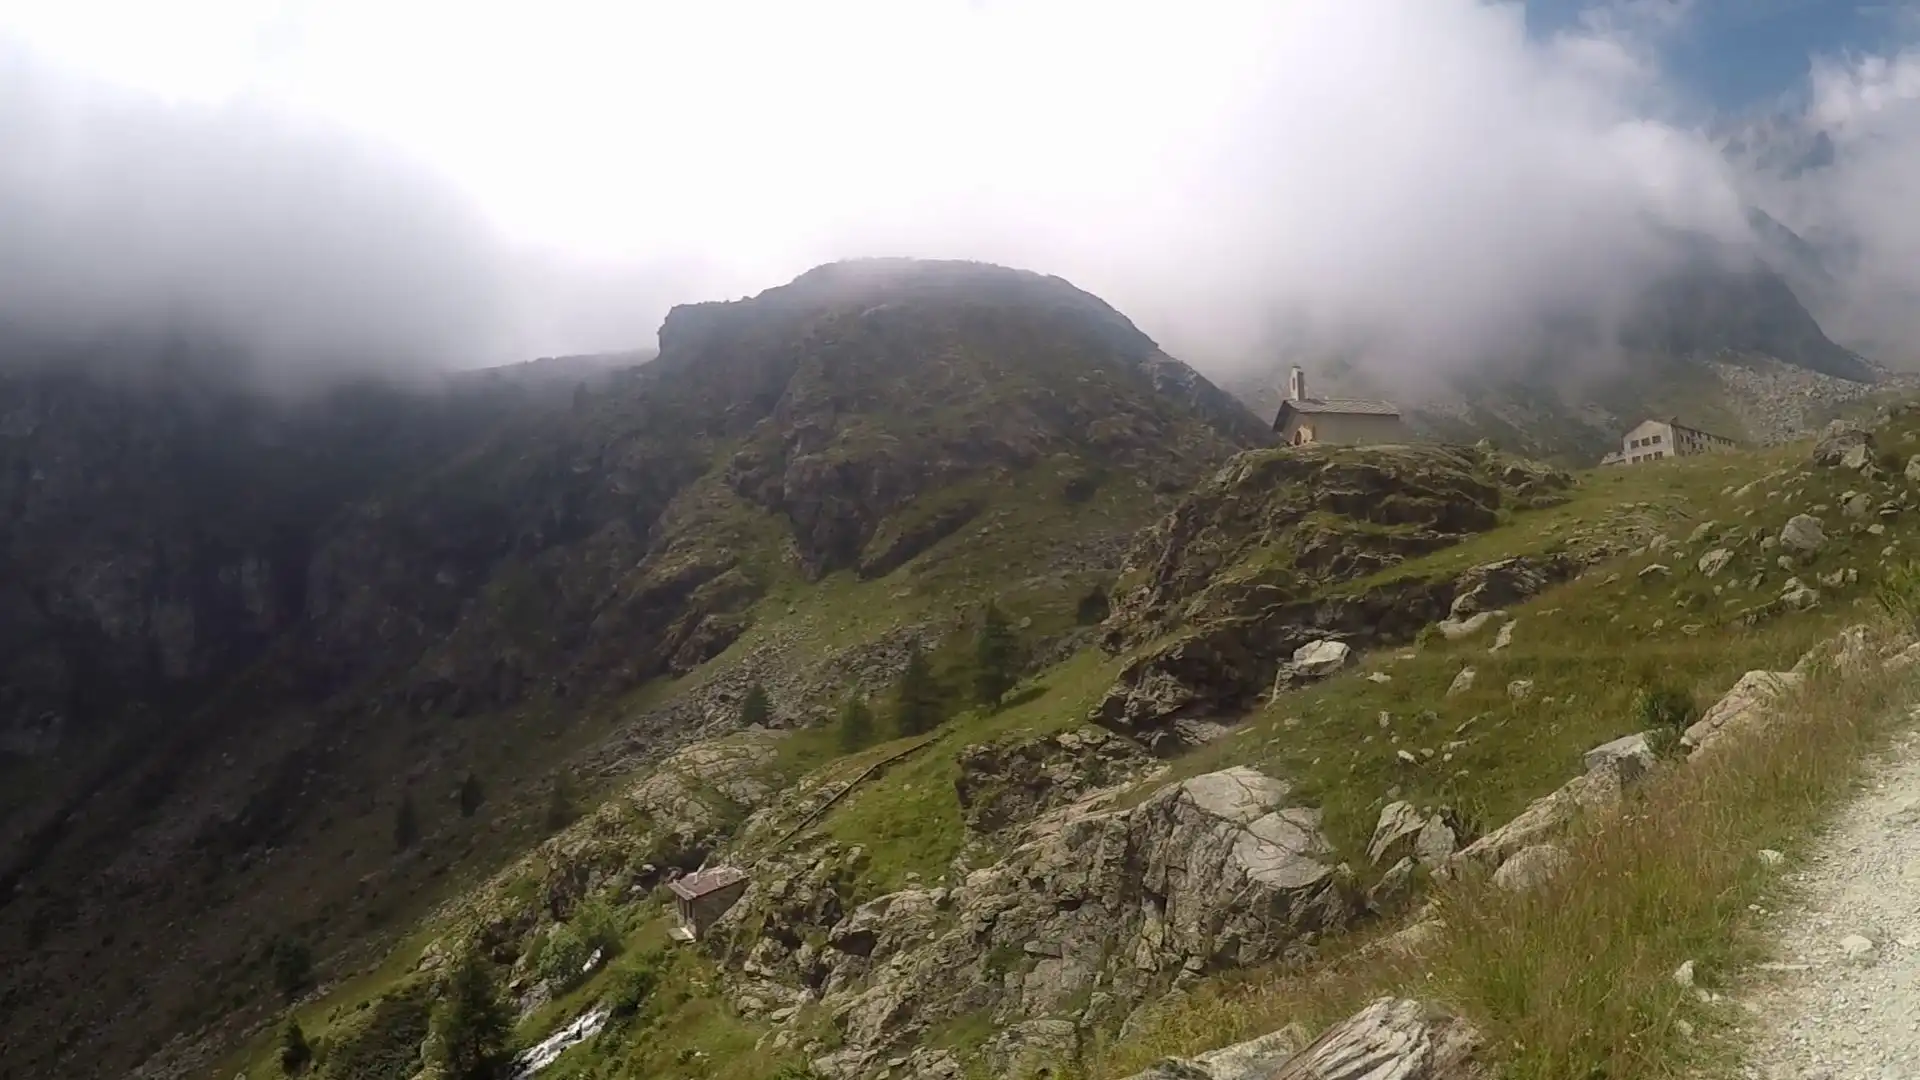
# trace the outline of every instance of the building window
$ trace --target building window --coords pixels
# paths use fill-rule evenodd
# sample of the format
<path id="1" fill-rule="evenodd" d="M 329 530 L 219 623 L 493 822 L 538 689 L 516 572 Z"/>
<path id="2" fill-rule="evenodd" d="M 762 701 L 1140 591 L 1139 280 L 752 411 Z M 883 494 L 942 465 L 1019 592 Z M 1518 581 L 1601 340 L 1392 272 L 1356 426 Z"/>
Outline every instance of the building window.
<path id="1" fill-rule="evenodd" d="M 1662 435 L 1655 435 L 1649 440 L 1650 444 L 1660 444 L 1662 441 Z"/>
<path id="2" fill-rule="evenodd" d="M 1656 458 L 1664 458 L 1665 454 L 1664 451 L 1657 451 L 1653 456 Z"/>

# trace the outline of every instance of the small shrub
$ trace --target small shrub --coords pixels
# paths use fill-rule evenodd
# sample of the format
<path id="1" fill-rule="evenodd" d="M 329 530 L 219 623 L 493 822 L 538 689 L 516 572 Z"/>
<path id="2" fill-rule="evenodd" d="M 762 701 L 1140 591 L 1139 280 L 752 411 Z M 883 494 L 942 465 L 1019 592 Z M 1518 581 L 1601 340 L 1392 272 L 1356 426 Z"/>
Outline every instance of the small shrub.
<path id="1" fill-rule="evenodd" d="M 1670 759 L 1678 757 L 1681 751 L 1681 728 L 1657 727 L 1648 730 L 1645 739 L 1648 748 L 1657 758 Z"/>
<path id="2" fill-rule="evenodd" d="M 1909 561 L 1887 569 L 1874 589 L 1875 602 L 1902 628 L 1909 631 L 1920 628 L 1920 563 Z"/>
<path id="3" fill-rule="evenodd" d="M 1437 625 L 1428 624 L 1419 631 L 1415 638 L 1416 647 L 1425 648 L 1437 644 L 1442 640 L 1442 634 Z"/>
<path id="4" fill-rule="evenodd" d="M 608 960 L 620 951 L 627 927 L 625 920 L 617 908 L 602 897 L 597 897 L 583 903 L 578 907 L 569 921 L 590 952 L 598 949 Z"/>
<path id="5" fill-rule="evenodd" d="M 1661 685 L 1643 687 L 1637 697 L 1637 713 L 1642 730 L 1666 729 L 1676 732 L 1682 731 L 1699 719 L 1699 709 L 1691 694 L 1672 686 Z"/>
<path id="6" fill-rule="evenodd" d="M 656 950 L 627 960 L 616 966 L 609 976 L 609 987 L 604 999 L 612 1017 L 619 1019 L 633 1016 L 644 1006 L 660 982 L 665 956 Z"/>
<path id="7" fill-rule="evenodd" d="M 543 936 L 544 943 L 537 955 L 533 969 L 536 975 L 557 989 L 571 988 L 584 978 L 583 970 L 593 950 L 571 924 L 562 923 L 556 925 Z"/>

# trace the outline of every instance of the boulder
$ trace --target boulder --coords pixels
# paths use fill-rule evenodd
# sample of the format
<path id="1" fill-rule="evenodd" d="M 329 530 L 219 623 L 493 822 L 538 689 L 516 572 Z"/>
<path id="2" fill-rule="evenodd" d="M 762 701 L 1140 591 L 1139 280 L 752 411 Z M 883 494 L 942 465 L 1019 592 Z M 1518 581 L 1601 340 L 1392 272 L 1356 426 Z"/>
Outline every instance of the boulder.
<path id="1" fill-rule="evenodd" d="M 1134 1076 L 1129 1080 L 1267 1080 L 1307 1042 L 1306 1034 L 1296 1027 L 1288 1027 L 1251 1040 L 1208 1052 L 1189 1059 L 1169 1058 Z"/>
<path id="2" fill-rule="evenodd" d="M 1539 887 L 1558 874 L 1567 861 L 1567 854 L 1557 846 L 1547 842 L 1524 847 L 1506 859 L 1493 875 L 1492 884 L 1503 890 L 1513 892 L 1527 891 Z"/>
<path id="3" fill-rule="evenodd" d="M 1810 610 L 1820 604 L 1820 595 L 1816 589 L 1801 584 L 1783 593 L 1781 603 L 1790 610 L 1801 611 Z"/>
<path id="4" fill-rule="evenodd" d="M 1498 613 L 1489 611 L 1478 613 L 1462 619 L 1451 618 L 1440 620 L 1435 625 L 1445 639 L 1451 641 L 1464 639 L 1477 633 L 1496 617 Z"/>
<path id="5" fill-rule="evenodd" d="M 1378 913 L 1390 909 L 1410 892 L 1416 870 L 1416 861 L 1409 857 L 1402 857 L 1389 868 L 1373 886 L 1368 889 L 1366 896 L 1366 907 Z"/>
<path id="6" fill-rule="evenodd" d="M 1709 577 L 1717 576 L 1732 560 L 1733 554 L 1730 550 L 1723 548 L 1716 548 L 1702 555 L 1697 564 L 1698 571 L 1703 575 Z"/>
<path id="7" fill-rule="evenodd" d="M 1649 743 L 1649 733 L 1643 732 L 1619 738 L 1592 748 L 1582 758 L 1588 772 L 1611 767 L 1617 770 L 1622 780 L 1628 783 L 1636 782 L 1654 768 L 1657 758 Z"/>
<path id="8" fill-rule="evenodd" d="M 1507 687 L 1507 692 L 1510 699 L 1516 702 L 1523 702 L 1531 698 L 1535 685 L 1532 679 L 1516 679 L 1510 681 Z"/>
<path id="9" fill-rule="evenodd" d="M 1855 470 L 1862 469 L 1872 461 L 1873 436 L 1859 425 L 1843 420 L 1834 420 L 1825 430 L 1814 451 L 1811 459 L 1813 464 L 1824 467 L 1836 467 Z"/>
<path id="10" fill-rule="evenodd" d="M 1484 1039 L 1464 1021 L 1440 1009 L 1409 999 L 1381 998 L 1304 1046 L 1296 1028 L 1289 1028 L 1190 1059 L 1168 1059 L 1128 1080 L 1476 1080 L 1483 1075 L 1477 1061 Z"/>
<path id="11" fill-rule="evenodd" d="M 1904 470 L 1904 477 L 1911 482 L 1920 482 L 1920 455 L 1915 455 L 1909 458 Z"/>
<path id="12" fill-rule="evenodd" d="M 1464 693 L 1470 690 L 1474 684 L 1477 675 L 1476 668 L 1469 666 L 1462 669 L 1451 682 L 1445 696 L 1452 697 Z"/>
<path id="13" fill-rule="evenodd" d="M 1757 670 L 1748 672 L 1694 724 L 1687 728 L 1681 739 L 1682 744 L 1696 753 L 1731 733 L 1756 728 L 1765 723 L 1777 699 L 1800 686 L 1804 680 L 1804 675 L 1792 672 L 1774 672 Z"/>
<path id="14" fill-rule="evenodd" d="M 1266 1080 L 1469 1080 L 1480 1075 L 1476 1061 L 1483 1039 L 1469 1024 L 1443 1011 L 1409 999 L 1383 998 L 1327 1031 L 1268 1075 Z"/>
<path id="15" fill-rule="evenodd" d="M 1875 660 L 1875 649 L 1870 628 L 1863 624 L 1854 624 L 1811 648 L 1799 658 L 1790 670 L 1794 675 L 1807 675 L 1822 667 L 1827 667 L 1841 674 L 1855 674 L 1868 670 Z"/>
<path id="16" fill-rule="evenodd" d="M 1787 549 L 1805 554 L 1815 553 L 1824 546 L 1826 539 L 1820 520 L 1804 514 L 1799 514 L 1791 518 L 1783 527 L 1779 535 L 1779 543 Z"/>
<path id="17" fill-rule="evenodd" d="M 1454 853 L 1458 844 L 1458 832 L 1445 814 L 1436 814 L 1426 821 L 1414 843 L 1414 858 L 1419 864 L 1430 868 L 1440 865 Z"/>
<path id="18" fill-rule="evenodd" d="M 1317 679 L 1327 677 L 1350 663 L 1352 650 L 1345 642 L 1329 639 L 1323 639 L 1297 648 L 1292 655 L 1292 666 L 1304 677 Z"/>
<path id="19" fill-rule="evenodd" d="M 1497 653 L 1503 651 L 1511 646 L 1515 627 L 1518 620 L 1514 619 L 1504 623 L 1498 631 L 1494 642 L 1489 649 L 1489 653 Z"/>
<path id="20" fill-rule="evenodd" d="M 1417 837 L 1426 824 L 1426 819 L 1410 804 L 1404 801 L 1393 801 L 1383 808 L 1368 846 L 1367 854 L 1370 864 L 1377 865 L 1400 858 L 1410 853 Z"/>
<path id="21" fill-rule="evenodd" d="M 1456 595 L 1449 612 L 1450 617 L 1457 620 L 1506 608 L 1532 597 L 1565 576 L 1565 568 L 1556 564 L 1537 561 L 1522 557 L 1514 557 L 1473 567 L 1463 573 L 1455 582 Z"/>
<path id="22" fill-rule="evenodd" d="M 1874 505 L 1870 496 L 1864 493 L 1854 493 L 1849 496 L 1843 497 L 1841 504 L 1842 513 L 1847 517 L 1856 518 L 1864 518 L 1874 511 Z"/>
<path id="23" fill-rule="evenodd" d="M 1621 764 L 1609 759 L 1533 802 L 1515 818 L 1478 839 L 1435 868 L 1436 877 L 1451 877 L 1464 865 L 1475 865 L 1489 870 L 1499 867 L 1513 854 L 1529 846 L 1540 844 L 1564 830 L 1581 813 L 1606 812 L 1618 806 L 1624 792 L 1638 777 L 1630 777 Z"/>

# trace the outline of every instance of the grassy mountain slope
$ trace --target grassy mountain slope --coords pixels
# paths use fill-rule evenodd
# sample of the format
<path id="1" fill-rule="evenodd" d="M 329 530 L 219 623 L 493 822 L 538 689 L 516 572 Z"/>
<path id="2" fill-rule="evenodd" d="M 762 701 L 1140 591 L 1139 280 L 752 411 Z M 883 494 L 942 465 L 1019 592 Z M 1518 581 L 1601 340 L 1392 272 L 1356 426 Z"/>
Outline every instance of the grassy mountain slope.
<path id="1" fill-rule="evenodd" d="M 270 558 L 247 534 L 222 547 L 197 521 L 253 528 L 281 472 L 298 473 L 315 447 L 279 413 L 253 415 L 265 434 L 235 454 L 269 480 L 223 476 L 212 512 L 190 515 L 169 486 L 208 479 L 198 463 L 131 448 L 155 473 L 92 540 L 83 529 L 95 478 L 141 477 L 106 437 L 63 442 L 38 377 L 7 383 L 13 475 L 29 478 L 82 455 L 74 477 L 26 482 L 9 493 L 33 512 L 9 519 L 9 557 L 59 559 L 24 576 L 51 583 L 8 615 L 55 621 L 52 695 L 8 714 L 24 753 L 9 754 L 0 943 L 27 962 L 6 965 L 0 1075 L 115 1073 L 154 1056 L 174 1063 L 274 1013 L 280 993 L 350 978 L 445 898 L 457 897 L 613 788 L 616 778 L 694 738 L 734 728 L 747 684 L 765 683 L 783 728 L 827 716 L 850 687 L 884 685 L 916 637 L 948 668 L 941 645 L 986 597 L 1002 594 L 1028 648 L 1061 648 L 1116 569 L 1127 538 L 1177 492 L 1265 430 L 1233 402 L 1163 353 L 1109 307 L 1058 279 L 973 264 L 877 262 L 828 266 L 750 300 L 675 309 L 653 362 L 580 381 L 528 372 L 459 383 L 500 406 L 451 416 L 441 442 L 418 422 L 450 399 L 394 397 L 392 425 L 368 432 L 357 407 L 318 408 L 322 423 L 350 434 L 318 450 L 352 482 L 297 505 L 285 550 Z M 215 653 L 184 677 L 165 660 L 245 627 L 254 564 L 293 584 L 241 651 Z M 89 663 L 159 654 L 160 660 L 80 714 L 63 705 Z M 127 573 L 103 604 L 95 582 L 156 548 L 212 585 L 175 588 L 165 574 Z M 175 417 L 135 395 L 82 401 L 104 428 L 128 418 Z M 152 439 L 164 451 L 190 436 L 229 447 L 188 413 Z M 289 943 L 312 958 L 310 973 L 276 968 Z M 258 404 L 215 388 L 207 396 L 242 414 Z M 201 1037 L 160 1052 L 178 1031 Z M 463 814 L 467 777 L 481 795 Z"/>
<path id="2" fill-rule="evenodd" d="M 1091 643 L 1028 679 L 1003 709 L 961 708 L 937 731 L 846 751 L 831 724 L 779 737 L 747 765 L 693 770 L 728 791 L 714 800 L 718 827 L 687 829 L 638 785 L 448 912 L 369 981 L 301 1007 L 302 1022 L 360 1046 L 386 1038 L 360 1026 L 353 1003 L 424 992 L 432 973 L 413 969 L 428 939 L 443 949 L 474 931 L 500 944 L 504 972 L 523 991 L 538 979 L 531 942 L 614 912 L 617 960 L 525 1014 L 517 1033 L 525 1044 L 643 983 L 638 1009 L 564 1054 L 546 1075 L 558 1078 L 636 1076 L 763 1078 L 822 1060 L 861 1076 L 903 1057 L 908 1075 L 942 1075 L 949 1066 L 1005 1076 L 1043 1065 L 1118 1078 L 1169 1052 L 1190 1053 L 1304 1018 L 1330 1018 L 1365 993 L 1421 991 L 1422 969 L 1355 959 L 1353 948 L 1396 926 L 1403 898 L 1360 917 L 1350 938 L 1333 938 L 1270 967 L 1212 969 L 1182 984 L 1188 993 L 1134 1015 L 1113 1009 L 1105 986 L 1034 1011 L 1030 994 L 970 996 L 923 984 L 916 1011 L 884 1022 L 902 1038 L 864 1059 L 871 993 L 890 984 L 886 964 L 835 977 L 784 1005 L 791 951 L 857 949 L 862 925 L 889 943 L 889 920 L 909 919 L 936 886 L 960 899 L 1021 853 L 1022 826 L 981 810 L 999 804 L 1036 816 L 1115 782 L 1114 806 L 1142 805 L 1167 784 L 1229 766 L 1250 766 L 1290 781 L 1354 876 L 1342 887 L 1365 896 L 1382 876 L 1366 851 L 1382 806 L 1395 798 L 1447 814 L 1471 840 L 1579 772 L 1587 748 L 1646 726 L 1646 693 L 1666 689 L 1703 708 L 1750 668 L 1782 669 L 1837 626 L 1860 619 L 1883 584 L 1900 580 L 1917 492 L 1895 467 L 1920 449 L 1920 423 L 1908 414 L 1886 432 L 1869 472 L 1807 466 L 1805 445 L 1580 474 L 1563 497 L 1511 508 L 1481 531 L 1321 586 L 1330 597 L 1420 582 L 1469 582 L 1475 566 L 1578 557 L 1578 577 L 1498 604 L 1512 620 L 1509 644 L 1496 648 L 1496 622 L 1453 639 L 1431 632 L 1365 653 L 1356 667 L 1317 684 L 1261 696 L 1201 747 L 1162 763 L 1100 743 L 1086 721 L 1121 668 Z M 646 868 L 678 842 L 675 832 L 699 832 L 764 885 L 705 949 L 661 945 L 669 908 Z M 1602 1042 L 1555 1014 L 1575 999 L 1503 997 L 1466 997 L 1477 1021 L 1516 1040 L 1497 1051 L 1537 1060 L 1610 1060 L 1604 1040 L 1677 1048 L 1670 1013 L 1606 1007 Z M 957 970 L 967 986 L 1043 987 L 1060 976 L 1045 939 L 1026 949 L 985 944 Z M 1670 927 L 1634 926 L 1658 956 L 1708 948 L 1701 923 L 1725 905 L 1704 904 Z M 1821 519 L 1828 542 L 1784 568 L 1774 538 L 1796 512 Z M 1801 611 L 1781 601 L 1789 576 L 1817 587 L 1819 603 Z M 794 619 L 846 610 L 817 591 L 795 601 Z M 272 1076 L 265 1039 L 256 1044 L 249 1075 Z M 903 964 L 929 945 L 881 944 Z M 1729 565 L 1708 573 L 1701 557 L 1723 548 Z M 951 930 L 937 915 L 918 932 L 929 940 Z M 1457 986 L 1494 973 L 1448 969 Z M 949 655 L 951 678 L 963 682 L 967 659 Z M 879 584 L 846 578 L 849 597 Z M 1476 671 L 1470 687 L 1451 690 L 1465 667 Z M 1642 965 L 1595 975 L 1639 978 Z"/>

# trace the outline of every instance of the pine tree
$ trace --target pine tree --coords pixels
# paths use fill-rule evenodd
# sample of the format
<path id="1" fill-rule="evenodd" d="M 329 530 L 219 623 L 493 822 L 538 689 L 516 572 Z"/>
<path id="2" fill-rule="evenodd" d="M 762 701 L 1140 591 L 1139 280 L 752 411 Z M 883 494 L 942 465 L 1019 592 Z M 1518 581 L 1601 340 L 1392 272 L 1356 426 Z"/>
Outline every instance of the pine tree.
<path id="1" fill-rule="evenodd" d="M 513 1017 L 484 958 L 470 945 L 462 949 L 449 973 L 431 1017 L 428 1056 L 448 1080 L 486 1080 L 497 1075 L 507 1060 L 507 1050 Z"/>
<path id="2" fill-rule="evenodd" d="M 283 1072 L 288 1075 L 297 1075 L 312 1061 L 312 1050 L 295 1016 L 289 1012 L 281 1031 L 278 1057 Z"/>
<path id="3" fill-rule="evenodd" d="M 739 722 L 742 727 L 764 726 L 770 721 L 772 713 L 771 701 L 767 692 L 762 684 L 756 682 L 751 685 L 741 706 Z"/>
<path id="4" fill-rule="evenodd" d="M 897 732 L 903 736 L 917 735 L 933 730 L 942 720 L 939 690 L 930 665 L 916 641 L 910 647 L 906 665 L 895 687 L 894 720 Z"/>
<path id="5" fill-rule="evenodd" d="M 403 851 L 411 847 L 419 838 L 419 824 L 416 810 L 410 792 L 403 792 L 402 798 L 396 810 L 394 833 L 396 849 Z"/>
<path id="6" fill-rule="evenodd" d="M 840 744 L 843 750 L 850 752 L 864 748 L 874 742 L 875 728 L 873 712 L 865 700 L 856 693 L 849 696 L 841 708 L 838 720 Z"/>
<path id="7" fill-rule="evenodd" d="M 979 703 L 996 709 L 1017 680 L 1019 642 L 1011 624 L 997 606 L 990 601 L 986 606 L 975 642 L 975 699 Z"/>
<path id="8" fill-rule="evenodd" d="M 459 788 L 458 799 L 461 816 L 470 819 L 484 802 L 484 792 L 477 775 L 470 771 L 465 776 Z"/>

